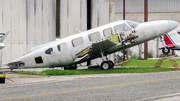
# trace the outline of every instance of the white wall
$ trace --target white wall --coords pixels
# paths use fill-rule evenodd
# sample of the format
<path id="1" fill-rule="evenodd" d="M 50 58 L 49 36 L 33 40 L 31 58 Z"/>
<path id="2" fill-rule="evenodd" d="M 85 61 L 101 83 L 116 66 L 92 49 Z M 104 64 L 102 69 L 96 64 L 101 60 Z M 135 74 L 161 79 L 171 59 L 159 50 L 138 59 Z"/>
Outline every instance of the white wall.
<path id="1" fill-rule="evenodd" d="M 56 8 L 56 0 L 0 0 L 0 33 L 4 32 L 5 33 L 9 31 L 11 32 L 9 34 L 3 43 L 7 46 L 2 50 L 2 63 L 5 64 L 16 58 L 17 58 L 27 53 L 31 50 L 32 47 L 45 43 L 50 41 L 55 40 L 56 30 L 56 26 L 55 28 L 56 22 L 56 14 L 55 16 Z"/>

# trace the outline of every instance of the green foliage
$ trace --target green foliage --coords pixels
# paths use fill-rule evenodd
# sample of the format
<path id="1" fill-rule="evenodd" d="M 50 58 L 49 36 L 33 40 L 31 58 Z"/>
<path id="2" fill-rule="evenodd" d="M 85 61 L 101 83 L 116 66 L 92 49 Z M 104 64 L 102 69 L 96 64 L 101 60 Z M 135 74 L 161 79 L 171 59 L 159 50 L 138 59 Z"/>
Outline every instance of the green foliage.
<path id="1" fill-rule="evenodd" d="M 148 58 L 153 58 L 153 53 L 152 52 L 148 52 Z"/>
<path id="2" fill-rule="evenodd" d="M 158 61 L 159 60 L 131 60 L 133 61 L 128 61 L 124 63 L 123 62 L 123 66 L 132 66 L 137 67 L 135 66 L 144 67 L 142 66 L 150 67 L 154 67 Z M 162 66 L 163 67 L 173 67 L 171 63 L 171 62 L 167 59 L 163 61 Z M 176 59 L 176 63 L 180 66 L 180 59 Z"/>
<path id="3" fill-rule="evenodd" d="M 137 55 L 133 55 L 129 58 L 135 60 L 139 58 Z"/>
<path id="4" fill-rule="evenodd" d="M 37 75 L 53 75 L 51 76 L 56 75 L 76 75 L 91 74 L 102 74 L 117 73 L 144 73 L 155 72 L 170 71 L 180 70 L 179 68 L 162 68 L 146 67 L 139 67 L 133 68 L 135 67 L 127 68 L 124 67 L 120 68 L 115 68 L 107 70 L 102 70 L 98 68 L 85 69 L 77 70 L 63 70 L 55 69 L 49 70 L 45 70 L 41 72 L 24 71 L 16 72 L 14 73 L 18 74 L 22 74 Z"/>

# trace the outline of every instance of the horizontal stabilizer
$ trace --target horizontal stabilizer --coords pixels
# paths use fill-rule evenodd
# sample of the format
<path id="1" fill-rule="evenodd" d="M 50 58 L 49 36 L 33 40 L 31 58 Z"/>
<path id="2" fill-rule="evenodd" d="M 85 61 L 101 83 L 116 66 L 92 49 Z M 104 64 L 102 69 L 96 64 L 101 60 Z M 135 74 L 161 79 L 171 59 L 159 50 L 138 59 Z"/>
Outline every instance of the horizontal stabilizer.
<path id="1" fill-rule="evenodd" d="M 17 61 L 15 62 L 11 62 L 7 64 L 8 66 L 20 63 L 22 63 L 22 61 Z"/>

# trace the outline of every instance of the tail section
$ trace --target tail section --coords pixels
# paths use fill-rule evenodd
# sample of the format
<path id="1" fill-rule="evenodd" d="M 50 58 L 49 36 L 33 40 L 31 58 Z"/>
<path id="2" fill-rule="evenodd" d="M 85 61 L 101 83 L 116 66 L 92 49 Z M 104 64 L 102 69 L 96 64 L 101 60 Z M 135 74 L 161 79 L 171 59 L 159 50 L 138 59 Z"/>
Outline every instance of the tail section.
<path id="1" fill-rule="evenodd" d="M 8 31 L 5 35 L 5 33 L 0 33 L 0 39 L 1 37 L 0 42 L 1 44 L 9 33 Z"/>
<path id="2" fill-rule="evenodd" d="M 170 39 L 169 37 L 171 37 L 169 35 L 165 34 L 164 36 L 165 44 L 168 46 L 174 46 L 174 45 Z"/>
<path id="3" fill-rule="evenodd" d="M 8 31 L 5 35 L 5 33 L 0 33 L 0 39 L 1 37 L 0 42 L 0 50 L 4 48 L 6 46 L 2 43 L 6 37 L 9 33 Z"/>

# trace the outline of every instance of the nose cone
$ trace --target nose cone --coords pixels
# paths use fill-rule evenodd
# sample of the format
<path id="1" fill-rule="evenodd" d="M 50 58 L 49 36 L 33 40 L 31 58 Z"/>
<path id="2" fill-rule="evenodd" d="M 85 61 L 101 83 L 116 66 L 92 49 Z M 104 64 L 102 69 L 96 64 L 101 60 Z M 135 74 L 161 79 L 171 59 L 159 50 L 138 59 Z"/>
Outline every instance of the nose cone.
<path id="1" fill-rule="evenodd" d="M 178 25 L 178 22 L 174 21 L 169 21 L 169 25 L 170 29 L 171 30 L 175 29 Z"/>
<path id="2" fill-rule="evenodd" d="M 2 49 L 6 46 L 4 44 L 0 43 L 0 49 Z"/>

